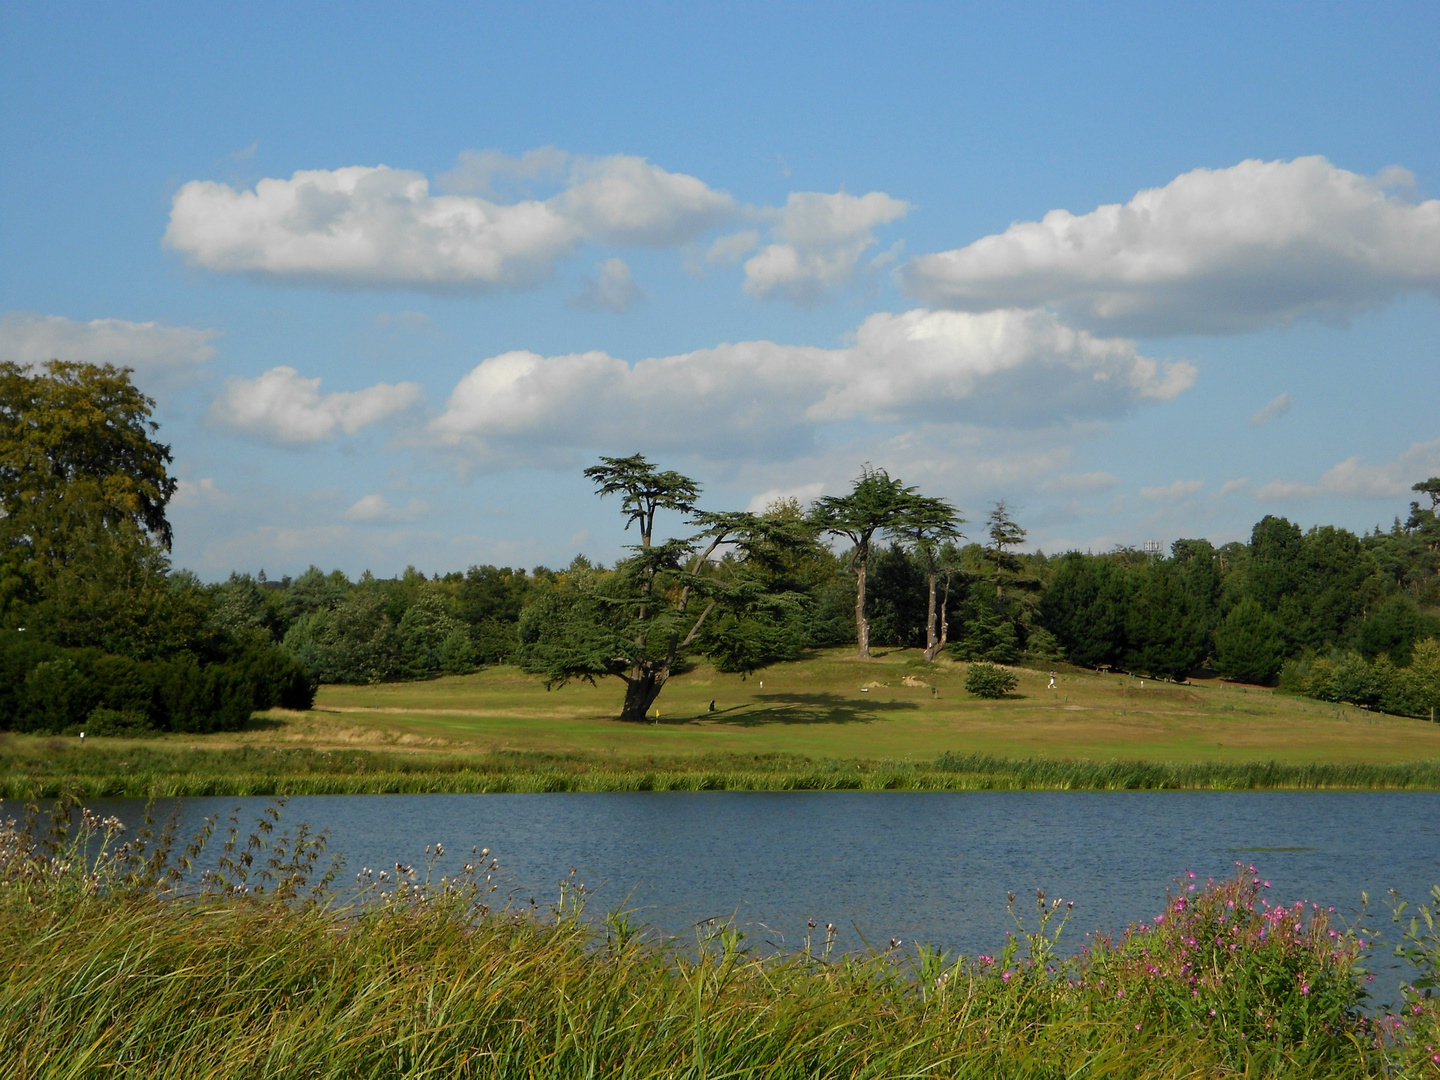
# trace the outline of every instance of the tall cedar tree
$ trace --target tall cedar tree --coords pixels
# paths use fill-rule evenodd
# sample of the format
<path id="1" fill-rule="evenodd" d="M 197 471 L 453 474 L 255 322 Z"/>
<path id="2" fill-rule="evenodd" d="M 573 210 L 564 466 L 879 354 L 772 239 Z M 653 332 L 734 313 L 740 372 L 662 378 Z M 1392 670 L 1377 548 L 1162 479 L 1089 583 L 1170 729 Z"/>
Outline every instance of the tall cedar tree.
<path id="1" fill-rule="evenodd" d="M 733 545 L 743 555 L 785 545 L 790 538 L 786 525 L 748 513 L 709 513 L 698 510 L 699 484 L 675 471 L 662 471 L 638 454 L 624 458 L 601 457 L 602 464 L 584 470 L 601 496 L 620 494 L 627 528 L 636 525 L 641 541 L 629 549 L 634 553 L 568 613 L 557 642 L 547 651 L 544 667 L 549 685 L 561 685 L 573 677 L 592 682 L 598 677 L 613 676 L 626 683 L 621 720 L 643 721 L 685 651 L 696 642 L 708 618 L 719 608 L 743 610 L 763 600 L 753 579 L 725 581 L 714 573 L 711 558 L 723 545 Z M 699 531 L 689 538 L 654 540 L 655 515 L 662 510 L 684 514 Z M 691 608 L 697 601 L 704 605 L 697 615 Z"/>
<path id="2" fill-rule="evenodd" d="M 867 465 L 847 496 L 826 496 L 816 502 L 815 521 L 825 532 L 846 537 L 852 542 L 851 567 L 856 576 L 857 590 L 855 605 L 857 656 L 861 659 L 870 659 L 870 628 L 866 613 L 866 587 L 872 543 L 877 533 L 889 532 L 897 528 L 918 497 L 915 488 L 905 486 L 882 469 L 873 469 Z"/>

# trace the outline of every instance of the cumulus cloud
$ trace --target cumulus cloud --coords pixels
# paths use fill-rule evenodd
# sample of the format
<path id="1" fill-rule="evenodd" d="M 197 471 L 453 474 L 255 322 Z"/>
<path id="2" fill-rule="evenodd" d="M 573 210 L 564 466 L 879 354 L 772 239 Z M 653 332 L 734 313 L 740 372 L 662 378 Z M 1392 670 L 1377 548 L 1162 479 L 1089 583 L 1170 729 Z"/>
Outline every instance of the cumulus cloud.
<path id="1" fill-rule="evenodd" d="M 1412 484 L 1440 473 L 1440 439 L 1428 442 L 1414 443 L 1393 462 L 1371 465 L 1365 464 L 1357 457 L 1351 457 L 1337 464 L 1321 476 L 1320 487 L 1328 493 L 1360 498 L 1391 498 L 1412 496 Z"/>
<path id="2" fill-rule="evenodd" d="M 559 450 L 630 447 L 637 438 L 653 449 L 677 449 L 731 459 L 793 456 L 813 447 L 820 425 L 855 421 L 952 424 L 962 422 L 992 427 L 1053 425 L 1117 416 L 1141 402 L 1170 400 L 1194 383 L 1195 369 L 1185 361 L 1163 361 L 1141 356 L 1132 341 L 1096 338 L 1070 329 L 1045 312 L 1003 311 L 980 314 L 918 311 L 870 316 L 858 329 L 854 346 L 832 349 L 750 341 L 630 364 L 600 351 L 547 357 L 531 352 L 511 352 L 486 359 L 460 381 L 431 430 L 444 442 L 530 458 Z"/>
<path id="3" fill-rule="evenodd" d="M 1205 482 L 1201 480 L 1177 480 L 1167 485 L 1142 487 L 1139 492 L 1141 497 L 1150 500 L 1172 501 L 1192 495 L 1204 487 Z"/>
<path id="4" fill-rule="evenodd" d="M 1413 483 L 1440 473 L 1440 439 L 1414 443 L 1391 462 L 1368 464 L 1357 456 L 1350 457 L 1328 469 L 1315 484 L 1276 480 L 1256 488 L 1256 497 L 1262 500 L 1299 498 L 1327 495 L 1354 498 L 1378 498 L 1391 499 L 1411 497 Z"/>
<path id="5" fill-rule="evenodd" d="M 380 166 L 298 171 L 289 179 L 261 179 L 253 190 L 240 191 L 212 180 L 187 182 L 175 195 L 164 243 L 204 269 L 302 279 L 344 286 L 402 286 L 432 289 L 522 287 L 547 276 L 557 259 L 571 253 L 582 239 L 579 228 L 549 205 L 532 199 L 504 206 L 477 197 L 433 195 L 423 174 Z"/>
<path id="6" fill-rule="evenodd" d="M 568 302 L 570 306 L 583 309 L 608 310 L 622 314 L 645 296 L 635 283 L 628 264 L 618 258 L 610 258 L 601 265 L 598 277 L 587 280 L 581 293 Z"/>
<path id="7" fill-rule="evenodd" d="M 248 191 L 211 181 L 189 181 L 175 194 L 164 243 L 196 265 L 214 271 L 292 278 L 342 286 L 373 287 L 399 286 L 434 290 L 518 288 L 536 284 L 585 240 L 623 246 L 668 246 L 683 243 L 735 215 L 735 200 L 688 175 L 668 172 L 638 157 L 573 158 L 551 148 L 515 159 L 489 153 L 466 158 L 447 179 L 451 188 L 491 191 L 496 174 L 540 176 L 568 160 L 572 166 L 567 187 L 552 198 L 499 202 L 474 194 L 433 194 L 423 174 L 379 165 L 297 171 L 289 179 L 267 178 Z"/>
<path id="8" fill-rule="evenodd" d="M 1083 216 L 1055 209 L 1038 222 L 1019 223 L 960 249 L 916 258 L 902 271 L 906 287 L 928 304 L 974 311 L 1005 307 L 1051 306 L 1079 326 L 1130 333 L 1236 332 L 1287 323 L 1301 317 L 1341 318 L 1412 290 L 1440 292 L 1440 199 L 1416 204 L 1396 189 L 1394 169 L 1372 179 L 1335 167 L 1320 156 L 1285 161 L 1246 161 L 1227 169 L 1197 169 L 1160 188 L 1141 191 L 1128 204 L 1103 206 Z"/>
<path id="9" fill-rule="evenodd" d="M 526 184 L 550 179 L 562 173 L 572 157 L 568 153 L 552 145 L 528 150 L 517 157 L 494 150 L 469 150 L 461 152 L 455 168 L 437 177 L 437 183 L 445 193 L 478 194 L 491 198 L 500 198 L 501 189 L 512 187 L 515 183 Z"/>
<path id="10" fill-rule="evenodd" d="M 733 217 L 738 206 L 730 195 L 712 189 L 695 177 L 663 170 L 638 157 L 617 155 L 598 159 L 579 159 L 572 174 L 571 186 L 558 197 L 557 204 L 568 218 L 578 223 L 588 238 L 617 246 L 667 247 L 681 244 Z"/>
<path id="11" fill-rule="evenodd" d="M 713 242 L 705 256 L 707 263 L 732 266 L 738 263 L 759 245 L 760 239 L 758 231 L 750 229 L 720 237 Z"/>
<path id="12" fill-rule="evenodd" d="M 368 494 L 358 500 L 345 511 L 344 518 L 349 521 L 364 523 L 391 523 L 416 520 L 430 510 L 429 504 L 421 500 L 412 498 L 404 508 L 395 508 L 380 494 Z"/>
<path id="13" fill-rule="evenodd" d="M 1219 495 L 1223 497 L 1227 496 L 1235 491 L 1244 489 L 1250 485 L 1250 479 L 1246 477 L 1229 480 L 1223 483 L 1219 490 Z"/>
<path id="14" fill-rule="evenodd" d="M 1248 418 L 1248 423 L 1253 426 L 1262 426 L 1283 415 L 1289 411 L 1293 404 L 1291 397 L 1286 393 L 1282 393 Z"/>
<path id="15" fill-rule="evenodd" d="M 792 192 L 783 208 L 771 212 L 773 241 L 745 262 L 745 291 L 758 298 L 779 295 L 805 306 L 823 300 L 830 290 L 853 279 L 861 257 L 875 242 L 874 229 L 905 216 L 910 205 L 879 191 L 856 197 L 847 193 Z M 727 255 L 733 248 L 719 249 Z"/>
<path id="16" fill-rule="evenodd" d="M 365 427 L 393 417 L 418 403 L 423 393 L 416 383 L 380 384 L 358 391 L 320 394 L 320 378 L 305 378 L 294 368 L 279 365 L 252 379 L 230 379 L 222 395 L 212 404 L 211 418 L 223 426 L 262 439 L 290 445 L 318 442 L 340 433 L 354 434 Z"/>
<path id="17" fill-rule="evenodd" d="M 0 315 L 0 358 L 26 366 L 37 366 L 51 359 L 131 367 L 141 376 L 170 376 L 186 374 L 215 355 L 213 341 L 221 331 L 170 326 L 157 322 L 132 322 L 109 318 L 83 322 L 59 316 L 14 312 Z"/>

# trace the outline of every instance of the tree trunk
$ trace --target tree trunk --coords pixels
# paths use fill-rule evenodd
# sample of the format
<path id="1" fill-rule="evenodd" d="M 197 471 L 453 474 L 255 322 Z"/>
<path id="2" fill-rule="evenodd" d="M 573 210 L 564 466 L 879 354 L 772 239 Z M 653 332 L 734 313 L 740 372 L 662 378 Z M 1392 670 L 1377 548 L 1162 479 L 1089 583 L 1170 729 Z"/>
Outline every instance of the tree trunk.
<path id="1" fill-rule="evenodd" d="M 948 642 L 948 606 L 952 577 L 947 571 L 946 582 L 940 609 L 940 637 L 939 646 L 942 650 Z"/>
<path id="2" fill-rule="evenodd" d="M 870 659 L 869 636 L 869 627 L 865 612 L 867 571 L 868 567 L 868 552 L 857 560 L 855 566 L 857 577 L 856 620 L 858 659 Z"/>
<path id="3" fill-rule="evenodd" d="M 637 669 L 636 673 L 628 680 L 625 699 L 620 717 L 622 721 L 642 722 L 647 719 L 647 715 L 662 689 L 668 673 Z"/>
<path id="4" fill-rule="evenodd" d="M 928 604 L 926 630 L 927 640 L 924 656 L 927 663 L 933 663 L 940 647 L 936 626 L 937 621 L 936 586 L 937 575 L 932 571 L 928 576 Z"/>

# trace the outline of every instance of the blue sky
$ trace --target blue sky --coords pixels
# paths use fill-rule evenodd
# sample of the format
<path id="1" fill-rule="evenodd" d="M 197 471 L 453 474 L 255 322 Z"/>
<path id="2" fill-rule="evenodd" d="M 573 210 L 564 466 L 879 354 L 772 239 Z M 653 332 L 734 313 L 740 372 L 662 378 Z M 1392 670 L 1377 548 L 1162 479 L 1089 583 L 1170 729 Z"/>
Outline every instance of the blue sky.
<path id="1" fill-rule="evenodd" d="M 172 507 L 176 563 L 215 579 L 234 569 L 448 570 L 479 562 L 564 565 L 576 551 L 611 560 L 628 538 L 578 474 L 600 454 L 641 452 L 700 478 L 715 509 L 842 491 L 866 461 L 959 504 L 972 521 L 1005 497 L 1047 552 L 1191 536 L 1238 539 L 1266 512 L 1363 530 L 1405 511 L 1410 483 L 1440 472 L 1440 9 L 1433 5 L 425 5 L 10 5 L 0 15 L 0 355 L 31 363 L 51 355 L 130 364 L 153 397 L 183 485 Z"/>

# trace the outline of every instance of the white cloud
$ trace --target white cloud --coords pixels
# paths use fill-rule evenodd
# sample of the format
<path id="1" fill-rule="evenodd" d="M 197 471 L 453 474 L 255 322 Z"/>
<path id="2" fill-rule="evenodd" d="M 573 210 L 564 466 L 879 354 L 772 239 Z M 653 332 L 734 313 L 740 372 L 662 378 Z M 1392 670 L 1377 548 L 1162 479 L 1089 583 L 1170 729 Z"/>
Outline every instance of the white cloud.
<path id="1" fill-rule="evenodd" d="M 175 507 L 215 505 L 223 503 L 227 499 L 217 486 L 213 478 L 206 477 L 193 480 L 182 478 L 178 479 L 176 490 L 169 504 Z"/>
<path id="2" fill-rule="evenodd" d="M 1412 495 L 1412 485 L 1440 472 L 1440 439 L 1424 443 L 1414 443 L 1393 462 L 1367 466 L 1357 457 L 1351 457 L 1337 464 L 1321 476 L 1320 485 L 1327 493 L 1363 498 L 1385 498 L 1408 497 Z"/>
<path id="3" fill-rule="evenodd" d="M 620 258 L 610 258 L 602 264 L 597 278 L 587 280 L 581 293 L 568 302 L 570 306 L 585 309 L 608 310 L 622 314 L 645 296 L 635 283 L 628 265 Z"/>
<path id="4" fill-rule="evenodd" d="M 346 520 L 364 523 L 391 523 L 405 521 L 412 521 L 422 516 L 430 510 L 429 504 L 421 500 L 412 498 L 404 508 L 395 508 L 380 494 L 369 494 L 362 497 L 346 510 L 343 516 Z"/>
<path id="5" fill-rule="evenodd" d="M 795 192 L 780 207 L 746 206 L 694 176 L 668 171 L 636 155 L 580 156 L 544 146 L 516 157 L 495 151 L 466 151 L 452 170 L 437 177 L 435 194 L 424 174 L 380 165 L 297 171 L 288 179 L 267 177 L 248 190 L 213 181 L 191 180 L 175 193 L 164 243 L 195 265 L 211 271 L 284 278 L 342 287 L 411 288 L 443 292 L 531 287 L 549 276 L 559 260 L 571 257 L 582 244 L 661 248 L 684 247 L 717 229 L 746 219 L 768 228 L 767 238 L 752 228 L 717 239 L 709 245 L 706 261 L 730 266 L 746 258 L 744 288 L 755 297 L 781 297 L 813 305 L 855 278 L 865 252 L 875 244 L 874 229 L 905 216 L 910 205 L 879 191 L 866 194 Z M 896 259 L 904 246 L 897 244 L 864 267 L 872 275 Z M 686 266 L 699 270 L 693 250 Z"/>
<path id="6" fill-rule="evenodd" d="M 753 513 L 763 513 L 776 503 L 793 499 L 803 507 L 807 506 L 820 496 L 826 487 L 824 481 L 817 481 L 784 488 L 771 488 L 752 497 L 746 507 L 747 511 Z"/>
<path id="7" fill-rule="evenodd" d="M 297 171 L 290 179 L 261 179 L 253 190 L 240 191 L 213 181 L 191 181 L 176 193 L 164 243 L 204 269 L 294 278 L 345 286 L 400 286 L 431 289 L 523 287 L 547 276 L 557 259 L 571 253 L 582 239 L 579 227 L 547 204 L 532 199 L 504 206 L 477 197 L 432 195 L 426 178 L 418 173 L 378 167 L 353 166 L 334 170 Z"/>
<path id="8" fill-rule="evenodd" d="M 423 396 L 418 383 L 380 384 L 355 392 L 319 393 L 320 378 L 304 378 L 292 367 L 276 366 L 254 379 L 231 379 L 211 410 L 212 419 L 224 426 L 262 439 L 293 445 L 320 441 L 341 432 L 354 434 L 362 428 L 380 422 L 414 406 Z"/>
<path id="9" fill-rule="evenodd" d="M 1440 440 L 1413 443 L 1392 462 L 1366 465 L 1358 456 L 1349 457 L 1327 470 L 1314 485 L 1277 480 L 1256 489 L 1256 498 L 1263 500 L 1310 497 L 1328 495 L 1352 498 L 1375 498 L 1394 499 L 1412 496 L 1412 484 L 1440 473 Z"/>
<path id="10" fill-rule="evenodd" d="M 832 288 L 850 282 L 865 251 L 875 243 L 873 229 L 905 216 L 910 205 L 879 191 L 856 197 L 846 193 L 797 192 L 790 195 L 785 206 L 769 213 L 773 242 L 745 262 L 745 291 L 759 298 L 778 294 L 800 304 L 818 303 Z"/>
<path id="11" fill-rule="evenodd" d="M 1223 497 L 1227 496 L 1233 492 L 1250 486 L 1250 479 L 1247 477 L 1229 480 L 1223 483 L 1219 490 L 1219 495 Z"/>
<path id="12" fill-rule="evenodd" d="M 1319 156 L 1283 161 L 1248 160 L 1225 170 L 1196 169 L 1160 188 L 1141 191 L 1126 205 L 1107 205 L 1080 216 L 1054 209 L 1039 222 L 1019 223 L 960 249 L 916 258 L 903 272 L 905 284 L 926 303 L 965 310 L 1052 306 L 1078 325 L 1130 333 L 1238 332 L 1292 321 L 1300 317 L 1341 318 L 1411 290 L 1440 291 L 1440 199 L 1415 204 L 1385 189 L 1395 186 L 1389 170 L 1378 181 L 1340 169 Z"/>
<path id="13" fill-rule="evenodd" d="M 437 177 L 437 184 L 446 193 L 479 194 L 489 198 L 499 198 L 499 189 L 514 181 L 525 183 L 550 179 L 559 175 L 570 161 L 569 153 L 553 146 L 530 149 L 517 157 L 494 150 L 469 150 L 461 152 L 455 168 Z"/>
<path id="14" fill-rule="evenodd" d="M 1195 369 L 1183 361 L 1159 361 L 1139 355 L 1133 342 L 1096 338 L 1067 328 L 1044 312 L 1007 311 L 978 314 L 921 311 L 871 316 L 859 327 L 853 347 L 828 349 L 752 341 L 628 364 L 601 351 L 548 357 L 515 351 L 486 359 L 460 381 L 431 429 L 442 441 L 474 448 L 482 458 L 493 454 L 537 460 L 587 447 L 676 449 L 730 459 L 792 457 L 813 447 L 819 426 L 836 422 L 969 423 L 990 427 L 1055 425 L 1116 416 L 1144 401 L 1170 400 L 1194 383 Z"/>
<path id="15" fill-rule="evenodd" d="M 0 358 L 26 366 L 37 366 L 51 359 L 131 367 L 142 377 L 184 375 L 214 356 L 216 351 L 211 343 L 221 331 L 170 326 L 152 321 L 140 323 L 108 318 L 82 322 L 59 316 L 46 316 L 23 312 L 0 314 Z"/>
<path id="16" fill-rule="evenodd" d="M 705 261 L 709 263 L 729 266 L 737 264 L 751 251 L 759 245 L 759 233 L 755 230 L 746 230 L 721 237 L 714 241 L 705 256 Z"/>
<path id="17" fill-rule="evenodd" d="M 618 246 L 669 247 L 679 245 L 733 217 L 738 206 L 730 195 L 713 190 L 694 176 L 668 172 L 636 156 L 618 155 L 596 159 L 579 159 L 572 173 L 571 186 L 554 201 L 568 219 L 577 222 L 589 239 Z"/>
<path id="18" fill-rule="evenodd" d="M 175 194 L 164 242 L 195 265 L 214 271 L 285 277 L 343 286 L 420 288 L 434 290 L 520 288 L 535 284 L 586 240 L 624 246 L 676 246 L 734 216 L 735 200 L 691 176 L 668 172 L 637 157 L 571 158 L 552 147 L 517 158 L 482 153 L 464 159 L 446 179 L 452 189 L 492 191 L 496 175 L 539 177 L 568 161 L 573 163 L 567 187 L 549 200 L 525 199 L 504 204 L 476 195 L 432 194 L 428 180 L 420 173 L 381 166 L 298 171 L 288 179 L 262 178 L 251 191 L 211 181 L 189 181 Z"/>
<path id="19" fill-rule="evenodd" d="M 1160 500 L 1171 501 L 1189 496 L 1194 494 L 1204 487 L 1205 482 L 1201 480 L 1177 480 L 1167 485 L 1143 487 L 1138 491 L 1141 497 L 1150 500 Z"/>
<path id="20" fill-rule="evenodd" d="M 1248 423 L 1253 426 L 1262 426 L 1283 415 L 1291 409 L 1293 401 L 1288 393 L 1282 393 L 1268 403 L 1257 412 L 1248 418 Z"/>

